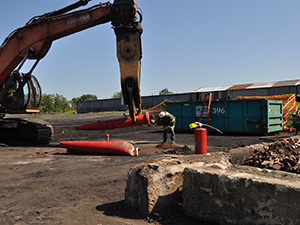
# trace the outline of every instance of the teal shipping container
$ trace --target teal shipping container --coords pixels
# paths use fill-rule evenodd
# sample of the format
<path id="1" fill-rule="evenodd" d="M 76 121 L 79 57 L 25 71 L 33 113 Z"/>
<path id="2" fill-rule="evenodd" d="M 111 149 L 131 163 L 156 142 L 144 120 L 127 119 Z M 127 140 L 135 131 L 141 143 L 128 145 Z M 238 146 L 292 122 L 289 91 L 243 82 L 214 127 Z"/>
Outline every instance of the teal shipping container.
<path id="1" fill-rule="evenodd" d="M 280 100 L 274 100 L 258 99 L 256 100 L 244 100 L 222 101 L 216 101 L 211 103 L 209 121 L 209 125 L 217 128 L 225 133 L 261 134 L 266 135 L 269 133 L 283 130 L 283 125 L 282 121 L 283 115 L 283 102 Z M 187 131 L 191 130 L 189 124 L 199 121 L 202 107 L 202 102 L 180 102 L 176 103 L 167 103 L 166 110 L 171 113 L 176 117 L 176 130 Z M 204 112 L 202 123 L 207 125 L 207 107 L 206 105 Z"/>

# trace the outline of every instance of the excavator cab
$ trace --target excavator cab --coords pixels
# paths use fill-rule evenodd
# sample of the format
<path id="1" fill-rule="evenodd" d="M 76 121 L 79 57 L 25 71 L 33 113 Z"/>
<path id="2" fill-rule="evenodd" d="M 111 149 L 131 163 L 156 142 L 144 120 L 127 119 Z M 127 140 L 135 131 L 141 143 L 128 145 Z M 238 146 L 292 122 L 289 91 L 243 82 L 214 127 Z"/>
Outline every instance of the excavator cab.
<path id="1" fill-rule="evenodd" d="M 0 113 L 10 113 L 14 114 L 15 113 L 38 113 L 41 102 L 42 93 L 41 91 L 41 87 L 36 77 L 32 75 L 21 73 L 14 71 L 10 76 L 9 82 L 5 83 L 2 88 L 2 90 L 7 89 L 5 92 L 2 92 L 3 96 L 1 96 L 2 102 L 0 108 Z"/>

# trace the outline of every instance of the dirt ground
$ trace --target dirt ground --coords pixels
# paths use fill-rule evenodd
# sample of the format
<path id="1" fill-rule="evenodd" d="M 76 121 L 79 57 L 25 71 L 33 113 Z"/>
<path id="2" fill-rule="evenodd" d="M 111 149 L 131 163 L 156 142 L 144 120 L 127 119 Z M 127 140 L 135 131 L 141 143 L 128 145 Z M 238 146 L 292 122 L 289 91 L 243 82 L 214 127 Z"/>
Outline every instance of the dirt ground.
<path id="1" fill-rule="evenodd" d="M 138 214 L 127 209 L 124 204 L 124 194 L 126 183 L 126 176 L 132 166 L 141 162 L 157 160 L 174 156 L 170 154 L 162 154 L 163 149 L 154 148 L 162 139 L 161 127 L 155 126 L 141 126 L 108 131 L 76 131 L 73 127 L 97 121 L 123 117 L 121 113 L 98 113 L 96 114 L 49 115 L 31 115 L 25 117 L 36 117 L 46 120 L 53 125 L 55 133 L 53 141 L 48 146 L 30 147 L 21 147 L 0 145 L 0 224 L 65 224 L 92 224 L 99 225 L 132 224 L 136 225 L 153 224 L 200 224 L 200 223 L 177 212 L 168 212 L 164 215 L 157 218 L 141 218 Z M 124 156 L 106 156 L 76 155 L 68 154 L 64 148 L 60 147 L 60 141 L 77 140 L 105 140 L 108 132 L 111 140 L 130 140 L 140 145 L 140 152 L 138 157 Z M 208 152 L 217 151 L 259 143 L 259 136 L 240 136 L 208 135 Z M 182 146 L 187 145 L 193 149 L 194 139 L 193 133 L 176 133 L 176 146 Z"/>

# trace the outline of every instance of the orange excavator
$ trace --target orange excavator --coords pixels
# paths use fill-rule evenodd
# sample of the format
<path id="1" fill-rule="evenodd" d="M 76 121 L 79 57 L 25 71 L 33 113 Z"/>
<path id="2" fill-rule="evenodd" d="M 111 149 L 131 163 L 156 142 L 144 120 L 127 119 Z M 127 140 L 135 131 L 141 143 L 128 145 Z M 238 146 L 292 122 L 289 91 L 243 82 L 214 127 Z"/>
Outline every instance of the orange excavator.
<path id="1" fill-rule="evenodd" d="M 98 4 L 82 10 L 74 10 L 80 7 L 87 5 L 90 0 L 82 0 L 58 10 L 33 17 L 24 26 L 13 31 L 4 41 L 0 48 L 0 142 L 32 144 L 45 144 L 49 143 L 53 135 L 53 129 L 51 125 L 43 121 L 7 117 L 6 114 L 33 113 L 38 113 L 42 95 L 40 85 L 33 72 L 40 60 L 45 57 L 50 48 L 53 41 L 69 35 L 104 23 L 111 22 L 116 35 L 117 49 L 117 55 L 120 67 L 121 81 L 121 85 L 124 101 L 128 106 L 130 115 L 132 122 L 136 122 L 136 116 L 141 114 L 140 78 L 141 44 L 141 39 L 142 29 L 141 25 L 142 15 L 138 10 L 135 0 L 115 0 L 114 3 L 107 2 Z M 22 67 L 27 60 L 35 60 L 31 69 L 27 72 L 21 72 Z"/>

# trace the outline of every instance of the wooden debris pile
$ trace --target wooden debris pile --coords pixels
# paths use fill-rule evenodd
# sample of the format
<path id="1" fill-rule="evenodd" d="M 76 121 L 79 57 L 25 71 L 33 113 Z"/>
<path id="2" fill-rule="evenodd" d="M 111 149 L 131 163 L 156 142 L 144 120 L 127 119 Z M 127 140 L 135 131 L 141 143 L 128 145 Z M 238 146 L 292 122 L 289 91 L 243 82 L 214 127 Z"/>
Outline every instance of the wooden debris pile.
<path id="1" fill-rule="evenodd" d="M 256 167 L 270 169 L 286 171 L 287 172 L 300 173 L 300 140 L 289 138 L 291 139 L 286 139 L 282 141 L 278 141 L 271 144 L 265 146 L 263 151 L 255 150 L 254 154 L 250 157 L 246 159 L 243 165 L 254 166 Z"/>

